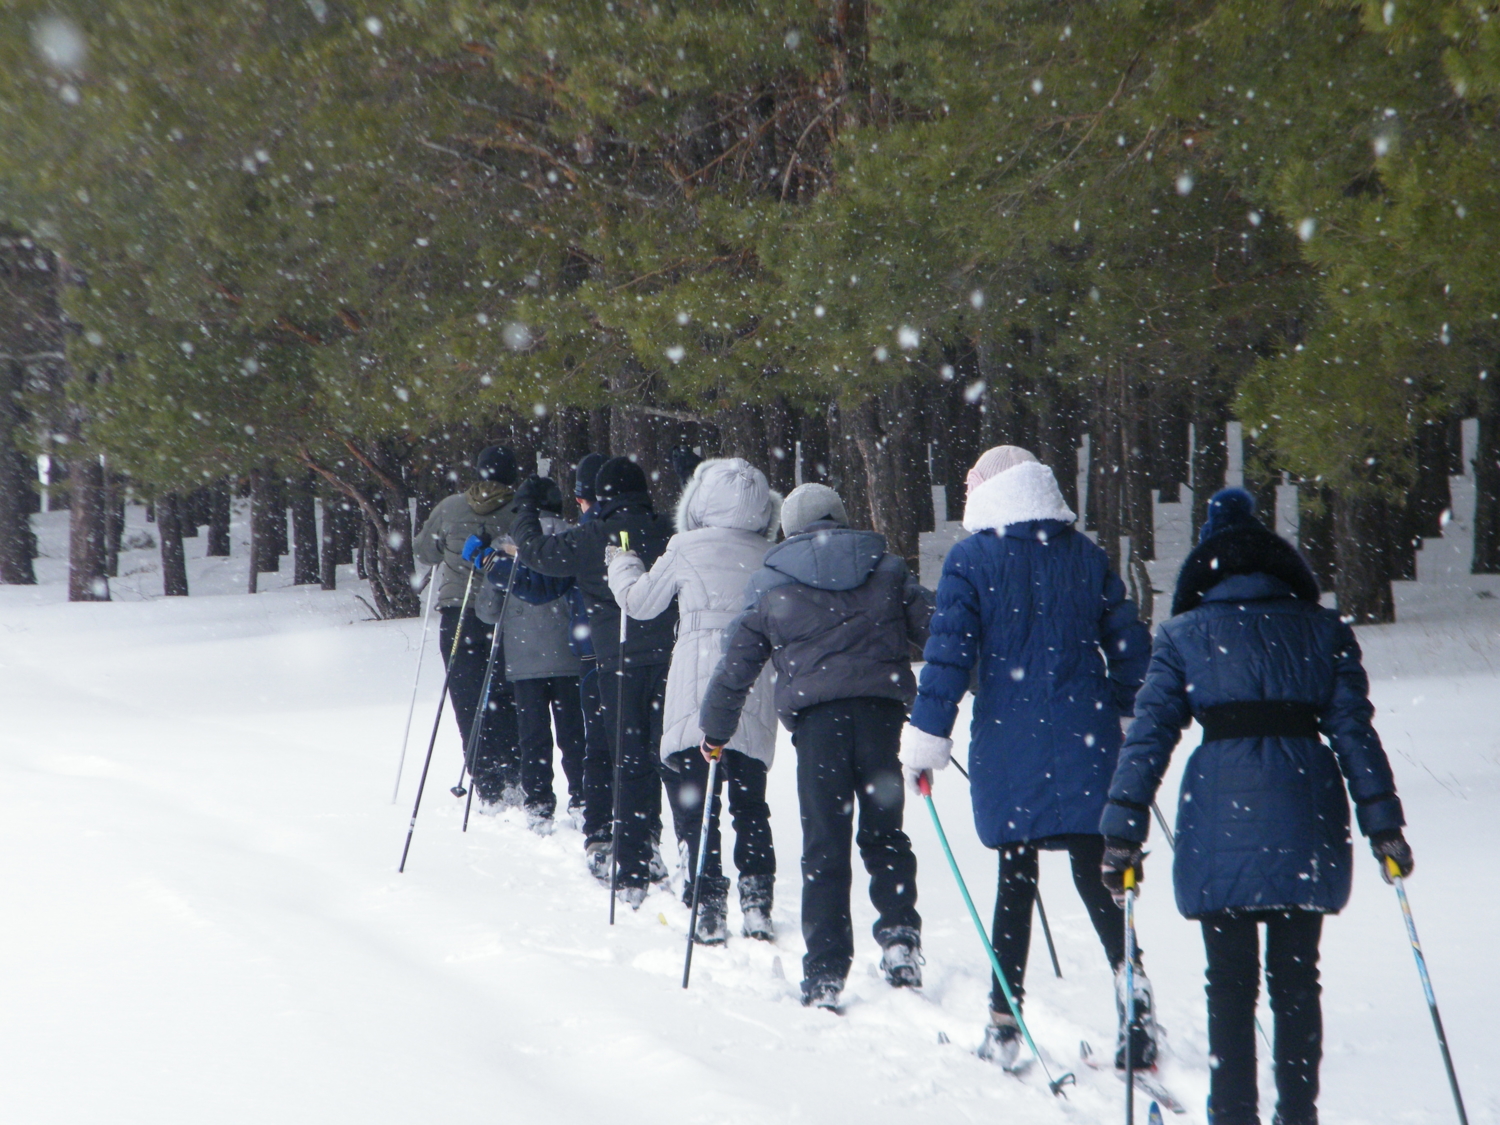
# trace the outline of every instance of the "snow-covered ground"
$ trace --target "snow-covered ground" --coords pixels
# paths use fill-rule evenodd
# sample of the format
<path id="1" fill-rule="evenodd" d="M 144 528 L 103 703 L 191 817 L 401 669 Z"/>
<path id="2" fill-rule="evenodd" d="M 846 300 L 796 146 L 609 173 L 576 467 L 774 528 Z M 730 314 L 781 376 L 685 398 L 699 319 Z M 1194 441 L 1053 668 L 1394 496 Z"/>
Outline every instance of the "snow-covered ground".
<path id="1" fill-rule="evenodd" d="M 1114 1020 L 1109 975 L 1060 855 L 1044 856 L 1042 883 L 1065 978 L 1053 979 L 1038 929 L 1029 976 L 1028 1016 L 1053 1070 L 1078 1069 L 1078 1088 L 1054 1101 L 1036 1070 L 1017 1080 L 974 1058 L 985 1017 L 988 968 L 921 805 L 908 803 L 908 827 L 918 853 L 928 982 L 921 994 L 893 993 L 877 977 L 869 906 L 856 882 L 857 957 L 844 1018 L 799 1007 L 798 826 L 790 744 L 770 776 L 780 861 L 777 946 L 742 941 L 696 954 L 692 990 L 679 988 L 686 910 L 661 892 L 608 928 L 606 894 L 584 873 L 577 832 L 535 838 L 514 813 L 459 829 L 461 807 L 446 791 L 459 770 L 459 735 L 446 717 L 407 873 L 395 872 L 439 681 L 430 646 L 401 803 L 389 799 L 421 623 L 371 621 L 347 567 L 338 593 L 290 587 L 290 565 L 246 596 L 242 527 L 231 560 L 202 560 L 203 539 L 188 540 L 193 598 L 162 599 L 154 549 L 126 553 L 112 604 L 64 603 L 65 513 L 39 516 L 41 586 L 0 591 L 0 1118 L 9 1123 L 582 1122 L 1119 1122 L 1122 1087 L 1113 1077 L 1077 1067 L 1078 1040 L 1108 1045 Z M 1500 994 L 1500 581 L 1467 577 L 1465 519 L 1422 553 L 1422 582 L 1401 586 L 1399 625 L 1361 630 L 1419 865 L 1409 887 L 1474 1123 L 1500 1123 L 1495 1014 Z M 1352 905 L 1325 929 L 1323 1119 L 1328 1124 L 1452 1121 L 1453 1111 L 1394 896 L 1362 849 Z M 1207 1086 L 1200 935 L 1173 910 L 1165 845 L 1156 841 L 1141 902 L 1140 933 L 1171 1047 L 1163 1075 L 1201 1123 Z M 937 802 L 982 912 L 993 904 L 994 857 L 974 841 L 962 778 L 941 776 Z M 1162 509 L 1164 544 L 1181 515 Z M 1269 1120 L 1272 1085 L 1263 1065 L 1263 1111 Z"/>

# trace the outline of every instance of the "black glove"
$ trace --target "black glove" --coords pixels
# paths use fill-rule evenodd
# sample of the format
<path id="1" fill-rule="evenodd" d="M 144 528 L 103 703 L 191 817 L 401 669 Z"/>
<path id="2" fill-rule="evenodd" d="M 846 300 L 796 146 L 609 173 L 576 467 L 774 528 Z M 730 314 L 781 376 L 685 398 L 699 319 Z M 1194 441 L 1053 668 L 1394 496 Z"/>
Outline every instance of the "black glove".
<path id="1" fill-rule="evenodd" d="M 705 737 L 700 746 L 700 751 L 705 761 L 711 762 L 722 754 L 724 747 L 723 743 L 716 745 L 710 741 Z"/>
<path id="2" fill-rule="evenodd" d="M 1379 862 L 1382 876 L 1389 885 L 1393 881 L 1386 859 L 1394 860 L 1400 877 L 1407 878 L 1415 867 L 1412 851 L 1400 829 L 1390 829 L 1372 834 L 1369 838 L 1372 852 Z"/>
<path id="3" fill-rule="evenodd" d="M 514 497 L 514 501 L 518 508 L 525 508 L 536 511 L 545 500 L 550 482 L 547 478 L 532 476 L 525 481 L 517 490 Z"/>
<path id="4" fill-rule="evenodd" d="M 1105 888 L 1109 890 L 1117 905 L 1123 906 L 1125 893 L 1124 876 L 1127 870 L 1134 870 L 1134 881 L 1137 886 L 1143 881 L 1143 850 L 1139 844 L 1114 837 L 1106 837 L 1101 866 L 1101 879 Z"/>

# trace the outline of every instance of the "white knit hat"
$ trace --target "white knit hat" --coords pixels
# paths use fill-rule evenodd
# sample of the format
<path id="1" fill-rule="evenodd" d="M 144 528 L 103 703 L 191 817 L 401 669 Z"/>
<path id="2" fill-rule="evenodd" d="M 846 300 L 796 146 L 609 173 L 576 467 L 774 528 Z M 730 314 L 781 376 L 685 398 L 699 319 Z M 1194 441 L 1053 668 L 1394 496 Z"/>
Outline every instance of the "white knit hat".
<path id="1" fill-rule="evenodd" d="M 1003 445 L 984 451 L 966 477 L 966 493 L 971 494 L 981 484 L 995 476 L 1020 464 L 1039 460 L 1033 454 L 1024 448 L 1008 445 Z"/>

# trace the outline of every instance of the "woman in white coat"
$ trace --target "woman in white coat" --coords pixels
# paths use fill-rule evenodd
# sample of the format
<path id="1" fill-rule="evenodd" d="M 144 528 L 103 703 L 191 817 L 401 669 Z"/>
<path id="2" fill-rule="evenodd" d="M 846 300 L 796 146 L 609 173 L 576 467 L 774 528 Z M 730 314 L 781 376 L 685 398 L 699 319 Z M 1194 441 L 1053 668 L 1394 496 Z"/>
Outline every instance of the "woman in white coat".
<path id="1" fill-rule="evenodd" d="M 744 589 L 770 547 L 779 521 L 780 496 L 770 490 L 765 474 L 741 458 L 702 461 L 687 482 L 676 512 L 677 531 L 648 573 L 633 552 L 618 553 L 609 566 L 608 581 L 617 603 L 633 619 L 655 618 L 677 598 L 679 626 L 666 687 L 660 755 L 677 834 L 688 846 L 689 878 L 684 887 L 684 901 L 691 901 L 691 873 L 696 870 L 708 765 L 700 751 L 703 735 L 697 721 L 703 694 L 722 656 L 721 635 L 743 609 Z M 767 770 L 773 758 L 777 723 L 769 668 L 749 694 L 738 728 L 721 759 L 717 779 L 728 779 L 727 799 L 736 835 L 735 855 L 745 936 L 773 940 L 771 913 L 775 859 L 765 793 Z M 726 941 L 727 880 L 721 872 L 719 802 L 714 803 L 695 940 L 714 945 Z"/>

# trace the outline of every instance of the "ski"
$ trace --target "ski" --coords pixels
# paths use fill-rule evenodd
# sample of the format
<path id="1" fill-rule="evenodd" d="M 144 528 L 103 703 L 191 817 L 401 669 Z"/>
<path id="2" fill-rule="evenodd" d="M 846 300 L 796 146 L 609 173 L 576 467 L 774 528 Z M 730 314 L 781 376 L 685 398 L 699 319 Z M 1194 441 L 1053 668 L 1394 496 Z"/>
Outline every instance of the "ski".
<path id="1" fill-rule="evenodd" d="M 1152 1101 L 1148 1114 L 1148 1125 L 1163 1125 L 1163 1119 L 1161 1113 L 1160 1107 L 1157 1101 Z"/>
<path id="2" fill-rule="evenodd" d="M 1134 1075 L 1134 1088 L 1174 1114 L 1181 1115 L 1187 1113 L 1187 1108 L 1170 1090 L 1157 1079 L 1153 1071 L 1135 1070 Z M 1092 1049 L 1086 1041 L 1081 1041 L 1080 1046 L 1080 1054 L 1083 1062 L 1093 1070 L 1113 1073 L 1123 1082 L 1125 1078 L 1124 1071 L 1098 1061 L 1093 1055 Z"/>

